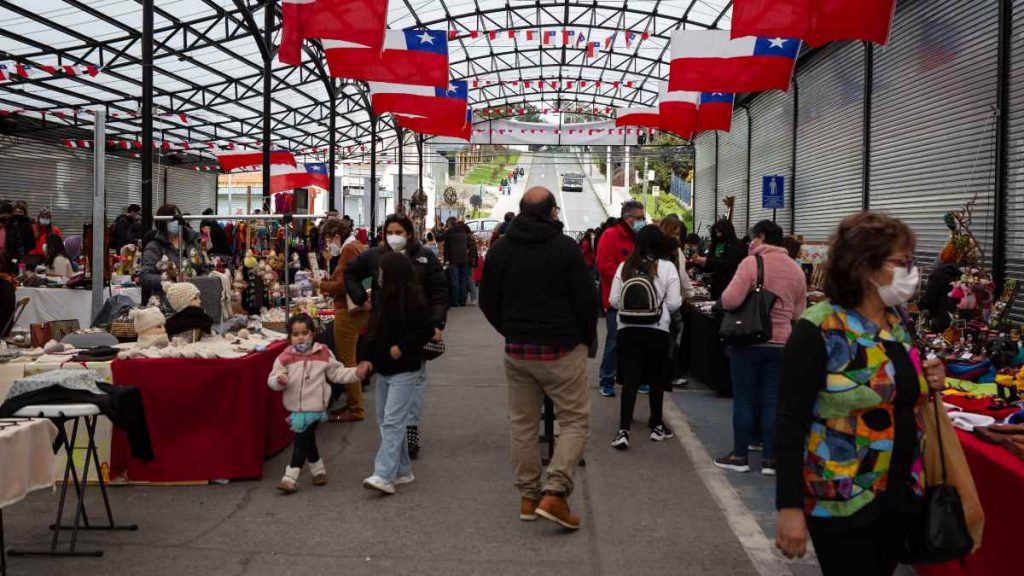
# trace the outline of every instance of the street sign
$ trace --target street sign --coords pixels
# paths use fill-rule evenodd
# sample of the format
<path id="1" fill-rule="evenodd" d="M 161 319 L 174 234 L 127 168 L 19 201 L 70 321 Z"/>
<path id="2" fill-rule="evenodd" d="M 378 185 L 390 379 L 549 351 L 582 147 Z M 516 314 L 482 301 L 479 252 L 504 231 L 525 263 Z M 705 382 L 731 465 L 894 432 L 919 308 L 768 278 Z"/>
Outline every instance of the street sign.
<path id="1" fill-rule="evenodd" d="M 654 197 L 658 197 L 660 193 L 660 186 L 658 185 L 653 185 L 652 188 L 652 192 Z"/>
<path id="2" fill-rule="evenodd" d="M 771 210 L 784 209 L 785 205 L 785 183 L 784 176 L 777 175 L 775 176 L 763 176 L 762 204 L 762 208 Z"/>

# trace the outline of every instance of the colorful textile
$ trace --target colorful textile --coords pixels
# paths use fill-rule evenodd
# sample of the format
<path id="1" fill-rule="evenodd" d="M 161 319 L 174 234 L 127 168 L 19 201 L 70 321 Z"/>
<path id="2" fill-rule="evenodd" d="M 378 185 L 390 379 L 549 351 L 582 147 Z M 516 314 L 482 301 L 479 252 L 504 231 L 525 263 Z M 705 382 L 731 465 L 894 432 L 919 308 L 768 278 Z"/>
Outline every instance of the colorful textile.
<path id="1" fill-rule="evenodd" d="M 292 412 L 289 416 L 287 420 L 292 431 L 298 434 L 305 432 L 312 424 L 319 422 L 328 422 L 328 416 L 326 411 L 319 411 L 315 412 Z"/>
<path id="2" fill-rule="evenodd" d="M 564 348 L 556 346 L 531 344 L 525 343 L 506 342 L 506 346 L 505 351 L 507 356 L 513 359 L 531 361 L 555 361 L 564 357 L 573 352 L 574 348 Z"/>
<path id="3" fill-rule="evenodd" d="M 805 486 L 805 511 L 812 516 L 822 518 L 851 516 L 866 506 L 886 489 L 895 436 L 893 401 L 896 395 L 895 369 L 884 348 L 884 342 L 897 342 L 905 347 L 917 372 L 921 394 L 918 406 L 928 398 L 928 387 L 922 371 L 920 357 L 896 314 L 888 314 L 892 331 L 883 330 L 856 313 L 825 301 L 809 309 L 802 317 L 821 328 L 828 356 L 826 382 L 814 405 L 814 415 L 805 452 L 804 478 Z M 917 416 L 917 448 L 911 470 L 911 487 L 916 496 L 924 494 L 923 444 L 924 422 L 919 410 Z"/>

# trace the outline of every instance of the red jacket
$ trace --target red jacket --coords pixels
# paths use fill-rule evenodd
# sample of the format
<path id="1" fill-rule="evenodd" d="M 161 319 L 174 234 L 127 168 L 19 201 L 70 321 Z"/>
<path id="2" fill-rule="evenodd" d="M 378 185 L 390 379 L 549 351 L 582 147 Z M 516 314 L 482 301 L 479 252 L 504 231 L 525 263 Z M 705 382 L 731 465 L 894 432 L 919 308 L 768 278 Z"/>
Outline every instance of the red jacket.
<path id="1" fill-rule="evenodd" d="M 612 282 L 619 265 L 625 261 L 634 249 L 635 232 L 626 224 L 621 221 L 619 224 L 606 230 L 602 235 L 598 244 L 597 261 L 597 269 L 601 280 L 602 306 L 606 311 L 609 307 L 609 296 Z"/>
<path id="2" fill-rule="evenodd" d="M 587 239 L 583 239 L 580 243 L 580 248 L 585 262 L 588 268 L 593 268 L 595 263 L 595 256 L 594 254 L 591 240 Z"/>

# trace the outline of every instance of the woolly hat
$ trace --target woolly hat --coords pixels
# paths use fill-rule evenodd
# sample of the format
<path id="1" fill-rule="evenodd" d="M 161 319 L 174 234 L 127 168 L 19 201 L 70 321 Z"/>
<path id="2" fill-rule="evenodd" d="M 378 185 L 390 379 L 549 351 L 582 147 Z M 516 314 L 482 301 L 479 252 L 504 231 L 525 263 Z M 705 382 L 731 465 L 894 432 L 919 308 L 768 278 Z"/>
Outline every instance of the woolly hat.
<path id="1" fill-rule="evenodd" d="M 200 296 L 200 291 L 196 285 L 186 282 L 180 282 L 178 283 L 168 283 L 164 284 L 164 292 L 171 307 L 175 312 L 179 312 L 190 305 L 192 301 Z"/>
<path id="2" fill-rule="evenodd" d="M 129 317 L 133 321 L 135 329 L 138 334 L 142 334 L 154 328 L 164 327 L 165 323 L 165 318 L 162 312 L 158 308 L 152 307 L 130 310 Z"/>

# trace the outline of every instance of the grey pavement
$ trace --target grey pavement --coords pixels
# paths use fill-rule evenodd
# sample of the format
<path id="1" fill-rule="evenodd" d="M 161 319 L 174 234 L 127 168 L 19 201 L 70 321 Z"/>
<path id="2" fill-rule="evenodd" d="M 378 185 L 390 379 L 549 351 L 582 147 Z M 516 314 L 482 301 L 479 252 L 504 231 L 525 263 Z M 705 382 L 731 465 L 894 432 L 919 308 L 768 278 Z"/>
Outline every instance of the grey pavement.
<path id="1" fill-rule="evenodd" d="M 502 343 L 474 306 L 451 311 L 447 355 L 429 366 L 430 377 L 421 432 L 424 449 L 414 466 L 417 481 L 388 498 L 361 489 L 360 481 L 370 474 L 378 439 L 374 422 L 322 425 L 318 440 L 331 480 L 324 488 L 311 487 L 306 474 L 299 494 L 284 497 L 274 490 L 289 454 L 287 450 L 266 462 L 263 480 L 190 487 L 129 486 L 111 489 L 118 520 L 140 523 L 140 532 L 82 533 L 79 547 L 101 546 L 107 553 L 102 559 L 11 559 L 9 574 L 41 576 L 83 573 L 166 575 L 417 574 L 617 575 L 632 574 L 745 575 L 758 573 L 682 446 L 677 442 L 650 443 L 639 430 L 649 415 L 642 397 L 636 410 L 637 432 L 633 450 L 622 454 L 609 447 L 617 422 L 618 400 L 599 397 L 594 389 L 591 440 L 571 503 L 585 524 L 579 533 L 567 533 L 547 522 L 524 523 L 518 520 L 518 500 L 508 456 L 507 394 L 502 371 Z M 5 510 L 9 546 L 45 546 L 57 495 L 42 491 Z M 596 381 L 597 360 L 590 363 L 592 381 Z M 373 394 L 368 395 L 372 415 Z"/>
<path id="2" fill-rule="evenodd" d="M 567 172 L 586 173 L 575 154 L 567 151 L 548 151 L 534 153 L 527 186 L 542 186 L 554 192 L 562 209 L 560 217 L 569 231 L 581 232 L 591 228 L 597 228 L 607 217 L 607 213 L 603 205 L 596 195 L 593 187 L 588 178 L 584 178 L 583 192 L 561 192 L 559 175 Z"/>

